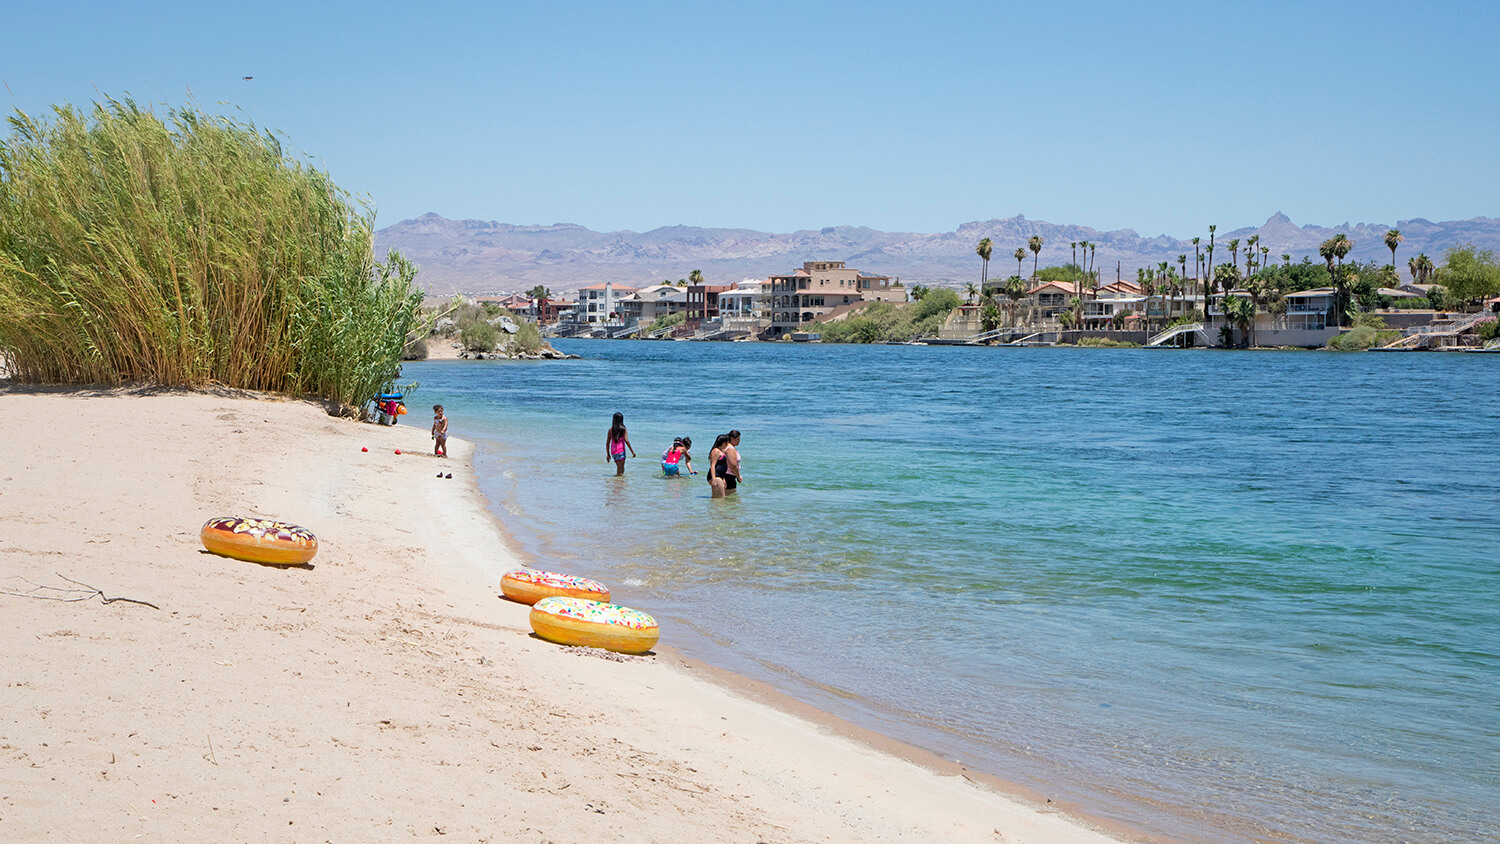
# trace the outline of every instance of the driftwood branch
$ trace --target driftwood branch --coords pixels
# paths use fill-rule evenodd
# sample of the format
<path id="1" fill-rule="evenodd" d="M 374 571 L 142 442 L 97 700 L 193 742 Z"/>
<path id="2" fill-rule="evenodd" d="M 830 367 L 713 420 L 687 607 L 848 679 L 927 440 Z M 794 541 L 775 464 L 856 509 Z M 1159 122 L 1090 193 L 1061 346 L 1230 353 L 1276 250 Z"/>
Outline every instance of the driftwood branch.
<path id="1" fill-rule="evenodd" d="M 159 606 L 147 601 L 120 596 L 109 597 L 101 590 L 57 573 L 59 578 L 80 588 L 75 588 L 43 585 L 34 583 L 24 578 L 18 578 L 31 586 L 31 589 L 24 592 L 9 590 L 0 590 L 0 594 L 44 600 L 67 602 L 87 601 L 97 596 L 106 604 L 121 601 L 143 605 L 160 610 Z"/>

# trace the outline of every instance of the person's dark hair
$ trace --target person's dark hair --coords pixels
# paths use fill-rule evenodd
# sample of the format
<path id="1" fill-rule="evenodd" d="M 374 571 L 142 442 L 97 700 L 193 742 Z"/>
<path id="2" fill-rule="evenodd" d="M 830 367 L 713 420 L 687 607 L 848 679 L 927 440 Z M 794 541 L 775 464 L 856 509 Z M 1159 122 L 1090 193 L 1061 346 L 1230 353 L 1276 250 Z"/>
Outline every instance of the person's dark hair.
<path id="1" fill-rule="evenodd" d="M 719 434 L 716 438 L 711 450 L 717 450 L 721 448 L 730 441 L 730 436 L 727 434 Z"/>
<path id="2" fill-rule="evenodd" d="M 623 436 L 626 432 L 626 427 L 623 421 L 623 413 L 617 412 L 613 414 L 612 424 L 610 430 L 611 436 L 617 439 Z"/>
<path id="3" fill-rule="evenodd" d="M 742 434 L 737 430 L 732 430 L 725 436 L 730 439 L 739 438 Z"/>
<path id="4" fill-rule="evenodd" d="M 444 406 L 440 405 L 434 405 L 433 408 L 434 412 L 441 412 Z"/>
<path id="5" fill-rule="evenodd" d="M 680 441 L 685 448 L 690 448 L 692 443 L 691 437 L 682 437 Z"/>

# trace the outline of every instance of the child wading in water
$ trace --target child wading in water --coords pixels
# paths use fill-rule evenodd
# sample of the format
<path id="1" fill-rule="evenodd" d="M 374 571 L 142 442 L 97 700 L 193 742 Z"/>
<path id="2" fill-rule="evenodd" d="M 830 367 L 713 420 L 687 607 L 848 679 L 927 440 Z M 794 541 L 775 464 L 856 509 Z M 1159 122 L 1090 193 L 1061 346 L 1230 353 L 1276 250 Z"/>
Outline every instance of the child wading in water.
<path id="1" fill-rule="evenodd" d="M 618 412 L 613 415 L 612 424 L 607 433 L 606 446 L 606 459 L 615 461 L 617 468 L 617 477 L 624 474 L 626 452 L 628 448 L 631 457 L 636 456 L 628 437 L 627 429 L 623 421 L 623 414 Z"/>
<path id="2" fill-rule="evenodd" d="M 447 457 L 446 448 L 446 443 L 448 436 L 448 420 L 444 413 L 443 405 L 434 405 L 435 416 L 432 428 L 432 436 L 435 442 L 435 456 Z"/>

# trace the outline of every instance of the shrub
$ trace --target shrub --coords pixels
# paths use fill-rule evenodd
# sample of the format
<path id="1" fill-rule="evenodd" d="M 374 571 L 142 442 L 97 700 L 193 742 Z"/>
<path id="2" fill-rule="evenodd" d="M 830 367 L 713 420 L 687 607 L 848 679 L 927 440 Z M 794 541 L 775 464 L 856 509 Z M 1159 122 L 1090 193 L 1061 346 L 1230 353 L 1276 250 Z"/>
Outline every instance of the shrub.
<path id="1" fill-rule="evenodd" d="M 673 326 L 683 325 L 686 321 L 686 315 L 682 313 L 677 313 L 673 314 L 668 314 L 657 317 L 645 330 L 650 332 Z"/>
<path id="2" fill-rule="evenodd" d="M 1377 342 L 1378 332 L 1374 327 L 1367 325 L 1358 325 L 1350 330 L 1336 336 L 1329 341 L 1328 348 L 1339 351 L 1354 351 L 1367 350 Z"/>
<path id="3" fill-rule="evenodd" d="M 1418 297 L 1414 298 L 1410 298 L 1392 299 L 1390 307 L 1396 310 L 1424 310 L 1433 308 L 1431 301 L 1424 297 Z"/>
<path id="4" fill-rule="evenodd" d="M 510 336 L 508 343 L 508 350 L 512 353 L 536 354 L 546 348 L 538 327 L 535 323 L 523 320 L 517 322 L 518 328 L 516 334 Z"/>
<path id="5" fill-rule="evenodd" d="M 490 352 L 495 349 L 499 338 L 499 331 L 487 322 L 480 321 L 472 323 L 461 330 L 461 340 L 465 348 L 470 351 L 483 352 Z"/>
<path id="6" fill-rule="evenodd" d="M 1084 337 L 1079 339 L 1077 344 L 1081 347 L 1122 348 L 1141 348 L 1142 344 L 1133 342 L 1116 340 L 1111 338 L 1093 337 Z"/>
<path id="7" fill-rule="evenodd" d="M 188 109 L 171 110 L 167 122 L 132 102 L 109 99 L 86 112 L 59 106 L 49 124 L 18 111 L 9 119 L 13 134 L 0 144 L 0 324 L 0 355 L 9 361 L 14 378 L 29 383 L 150 383 L 191 388 L 216 383 L 234 387 L 316 395 L 356 408 L 391 386 L 422 296 L 413 284 L 416 268 L 394 251 L 378 265 L 372 258 L 373 212 L 356 209 L 325 173 L 287 157 L 275 137 L 250 125 Z"/>

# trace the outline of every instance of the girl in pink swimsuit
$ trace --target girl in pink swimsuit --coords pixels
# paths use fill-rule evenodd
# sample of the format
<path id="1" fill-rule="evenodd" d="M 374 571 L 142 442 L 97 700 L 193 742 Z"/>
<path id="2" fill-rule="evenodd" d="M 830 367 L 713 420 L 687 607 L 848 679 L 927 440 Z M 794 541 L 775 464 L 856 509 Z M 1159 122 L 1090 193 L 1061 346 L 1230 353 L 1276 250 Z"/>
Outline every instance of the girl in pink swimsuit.
<path id="1" fill-rule="evenodd" d="M 627 429 L 623 422 L 623 414 L 618 412 L 613 415 L 612 425 L 607 433 L 606 444 L 606 459 L 615 461 L 617 468 L 617 476 L 623 476 L 627 449 L 632 457 L 636 456 L 628 437 Z"/>

